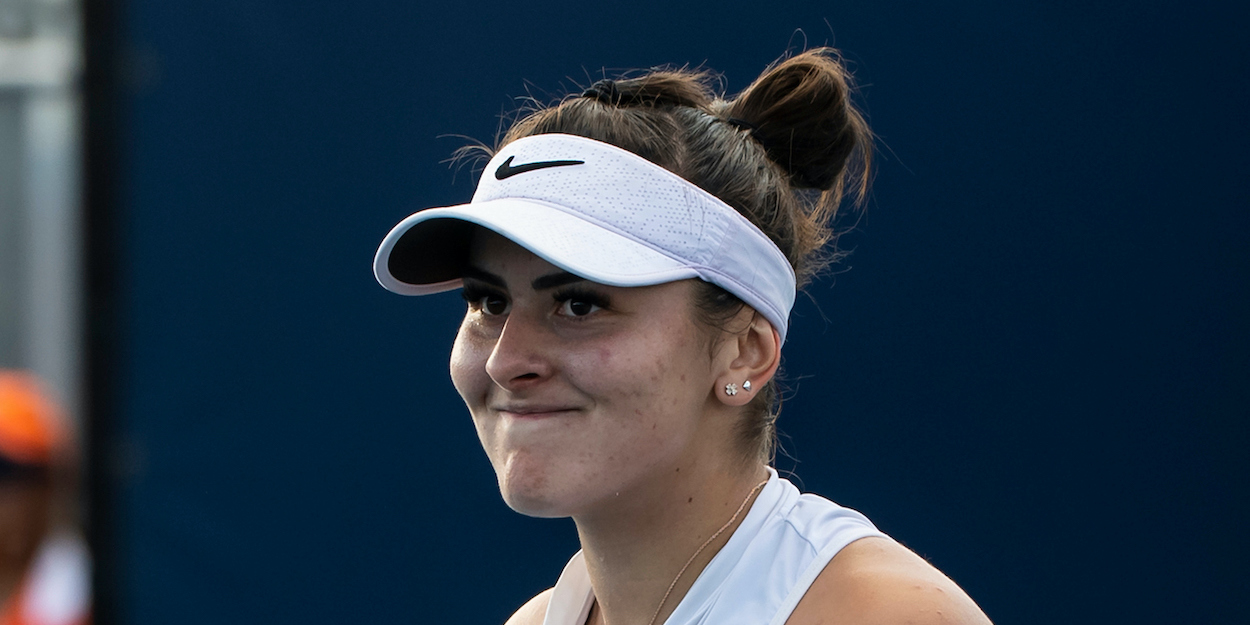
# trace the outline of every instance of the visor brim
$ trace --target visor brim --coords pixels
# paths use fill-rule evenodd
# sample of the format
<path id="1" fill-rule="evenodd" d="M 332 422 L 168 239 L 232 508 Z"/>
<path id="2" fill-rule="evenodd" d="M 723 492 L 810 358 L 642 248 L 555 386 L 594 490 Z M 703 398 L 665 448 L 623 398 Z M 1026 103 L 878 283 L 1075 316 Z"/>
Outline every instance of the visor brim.
<path id="1" fill-rule="evenodd" d="M 588 280 L 612 286 L 644 286 L 698 277 L 699 268 L 688 265 L 636 239 L 550 203 L 524 198 L 502 198 L 450 207 L 427 209 L 414 214 L 395 226 L 382 242 L 375 257 L 374 272 L 380 284 L 392 292 L 407 295 L 425 295 L 459 288 L 467 261 L 475 225 L 495 232 L 560 268 Z"/>

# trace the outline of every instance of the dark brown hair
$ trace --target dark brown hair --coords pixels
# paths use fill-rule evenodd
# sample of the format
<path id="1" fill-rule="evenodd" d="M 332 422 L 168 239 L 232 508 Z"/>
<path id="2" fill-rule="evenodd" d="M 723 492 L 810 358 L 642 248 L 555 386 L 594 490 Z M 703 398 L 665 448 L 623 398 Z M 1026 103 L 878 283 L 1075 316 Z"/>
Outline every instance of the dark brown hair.
<path id="1" fill-rule="evenodd" d="M 526 111 L 498 141 L 496 149 L 522 137 L 547 133 L 578 135 L 609 143 L 635 153 L 679 175 L 716 196 L 746 216 L 778 245 L 794 268 L 800 289 L 837 257 L 833 220 L 848 191 L 857 204 L 865 198 L 870 178 L 872 135 L 864 119 L 851 102 L 852 80 L 835 50 L 823 47 L 777 61 L 738 96 L 728 99 L 715 91 L 716 75 L 702 70 L 654 70 L 632 77 L 600 81 L 580 95 L 573 94 L 554 105 Z M 762 388 L 744 413 L 740 431 L 743 450 L 748 458 L 770 460 L 775 447 L 775 422 L 779 396 L 775 380 Z M 735 296 L 709 283 L 700 283 L 694 306 L 699 320 L 722 336 L 744 304 Z"/>

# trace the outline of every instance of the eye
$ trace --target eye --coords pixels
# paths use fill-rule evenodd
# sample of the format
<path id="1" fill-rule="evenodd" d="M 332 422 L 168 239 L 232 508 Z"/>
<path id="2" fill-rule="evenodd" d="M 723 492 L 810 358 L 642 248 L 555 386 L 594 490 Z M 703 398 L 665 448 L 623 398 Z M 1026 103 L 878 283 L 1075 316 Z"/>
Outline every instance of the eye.
<path id="1" fill-rule="evenodd" d="M 488 316 L 496 316 L 505 314 L 509 311 L 510 303 L 506 296 L 500 293 L 467 286 L 461 294 L 467 303 L 470 310 L 480 312 Z"/>
<path id="2" fill-rule="evenodd" d="M 479 300 L 479 307 L 486 315 L 500 315 L 504 314 L 509 310 L 508 302 L 504 297 L 495 294 L 485 296 Z"/>
<path id="3" fill-rule="evenodd" d="M 605 297 L 597 293 L 574 290 L 557 292 L 554 297 L 559 304 L 558 314 L 567 317 L 578 318 L 587 316 L 609 307 Z"/>
<path id="4" fill-rule="evenodd" d="M 563 315 L 575 317 L 580 317 L 588 315 L 600 309 L 598 305 L 586 300 L 570 299 L 562 303 L 560 311 Z"/>

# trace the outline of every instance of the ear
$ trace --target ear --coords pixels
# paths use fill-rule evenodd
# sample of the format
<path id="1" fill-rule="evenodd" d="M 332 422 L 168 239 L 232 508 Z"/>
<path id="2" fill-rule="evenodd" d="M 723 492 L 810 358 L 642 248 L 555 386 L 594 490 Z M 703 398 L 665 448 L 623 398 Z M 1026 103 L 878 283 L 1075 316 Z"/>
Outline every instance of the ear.
<path id="1" fill-rule="evenodd" d="M 722 354 L 723 370 L 717 378 L 717 386 L 713 392 L 721 402 L 730 406 L 742 406 L 748 404 L 774 376 L 780 364 L 781 342 L 778 333 L 771 323 L 752 310 L 753 317 L 746 331 L 725 341 Z"/>

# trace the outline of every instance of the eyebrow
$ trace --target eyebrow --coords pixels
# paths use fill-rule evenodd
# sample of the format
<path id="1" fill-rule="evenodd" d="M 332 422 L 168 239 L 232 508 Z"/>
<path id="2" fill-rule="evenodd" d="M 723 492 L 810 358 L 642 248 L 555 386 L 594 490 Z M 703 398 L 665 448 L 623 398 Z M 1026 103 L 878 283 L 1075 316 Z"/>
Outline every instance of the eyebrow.
<path id="1" fill-rule="evenodd" d="M 572 283 L 584 281 L 584 278 L 565 271 L 558 272 L 538 277 L 532 281 L 531 286 L 534 290 L 546 290 Z M 505 280 L 499 276 L 476 267 L 468 266 L 463 271 L 463 277 L 475 280 L 501 288 L 507 288 Z"/>
<path id="2" fill-rule="evenodd" d="M 472 266 L 468 266 L 464 268 L 462 277 L 482 282 L 501 288 L 506 288 L 506 283 L 501 277 Z"/>

